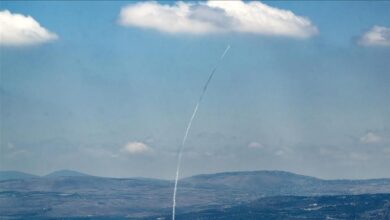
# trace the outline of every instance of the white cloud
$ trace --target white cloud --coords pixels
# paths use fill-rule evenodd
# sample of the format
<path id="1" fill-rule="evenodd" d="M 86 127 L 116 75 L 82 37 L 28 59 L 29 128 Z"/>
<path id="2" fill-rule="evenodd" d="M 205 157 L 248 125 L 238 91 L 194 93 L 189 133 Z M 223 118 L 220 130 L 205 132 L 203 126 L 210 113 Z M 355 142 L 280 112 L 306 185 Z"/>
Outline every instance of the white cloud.
<path id="1" fill-rule="evenodd" d="M 57 39 L 57 35 L 47 30 L 40 25 L 35 19 L 30 16 L 25 16 L 21 14 L 12 13 L 8 10 L 0 11 L 0 45 L 13 46 L 19 46 L 39 44 Z"/>
<path id="2" fill-rule="evenodd" d="M 145 154 L 153 152 L 153 149 L 149 146 L 144 143 L 140 142 L 129 142 L 120 150 L 123 152 L 125 152 L 129 154 Z"/>
<path id="3" fill-rule="evenodd" d="M 228 32 L 238 32 L 268 35 L 285 36 L 299 38 L 306 38 L 314 35 L 318 33 L 317 28 L 313 25 L 309 19 L 295 15 L 293 12 L 272 7 L 257 1 L 246 2 L 240 1 L 210 1 L 197 3 L 179 2 L 172 5 L 155 2 L 142 2 L 128 5 L 121 10 L 119 17 L 119 23 L 124 26 L 130 26 L 154 29 L 162 32 L 173 33 L 202 34 Z"/>
<path id="4" fill-rule="evenodd" d="M 360 136 L 360 140 L 362 143 L 369 144 L 379 143 L 383 141 L 383 138 L 379 135 L 373 132 L 367 132 L 366 134 L 361 137 Z"/>
<path id="5" fill-rule="evenodd" d="M 255 142 L 251 142 L 248 144 L 248 148 L 257 149 L 263 149 L 264 147 L 262 144 L 254 141 Z"/>
<path id="6" fill-rule="evenodd" d="M 366 46 L 390 46 L 390 28 L 388 27 L 379 26 L 375 26 L 370 29 L 370 30 L 366 32 L 359 38 L 358 43 L 359 45 Z"/>

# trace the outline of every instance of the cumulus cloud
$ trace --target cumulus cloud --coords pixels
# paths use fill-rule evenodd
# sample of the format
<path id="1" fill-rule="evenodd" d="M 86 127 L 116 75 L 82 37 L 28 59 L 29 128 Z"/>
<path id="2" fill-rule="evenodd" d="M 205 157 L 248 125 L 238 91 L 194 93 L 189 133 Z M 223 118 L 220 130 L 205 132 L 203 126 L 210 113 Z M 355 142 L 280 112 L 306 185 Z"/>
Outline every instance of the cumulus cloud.
<path id="1" fill-rule="evenodd" d="M 257 1 L 243 2 L 245 1 L 208 1 L 195 3 L 183 2 L 179 2 L 172 4 L 161 4 L 157 2 L 141 2 L 129 5 L 121 9 L 119 17 L 119 23 L 124 26 L 129 26 L 153 29 L 163 32 L 172 33 L 201 34 L 232 32 L 250 33 L 257 34 L 266 35 L 285 36 L 299 38 L 307 38 L 318 33 L 317 29 L 308 18 L 295 15 L 293 12 L 272 7 Z"/>
<path id="2" fill-rule="evenodd" d="M 254 142 L 250 142 L 248 145 L 248 148 L 257 149 L 263 149 L 264 147 L 261 143 L 253 141 Z"/>
<path id="3" fill-rule="evenodd" d="M 149 146 L 144 143 L 140 142 L 128 142 L 121 150 L 121 151 L 129 154 L 145 154 L 153 152 L 153 149 Z"/>
<path id="4" fill-rule="evenodd" d="M 362 143 L 369 144 L 381 143 L 383 139 L 381 136 L 373 132 L 367 132 L 366 134 L 361 137 L 360 136 L 360 140 Z"/>
<path id="5" fill-rule="evenodd" d="M 54 33 L 50 32 L 40 25 L 35 19 L 30 16 L 26 16 L 21 14 L 12 13 L 8 10 L 0 11 L 0 45 L 13 46 L 19 46 L 39 44 L 57 39 L 59 37 Z"/>
<path id="6" fill-rule="evenodd" d="M 379 26 L 375 26 L 370 29 L 370 30 L 366 32 L 359 38 L 358 43 L 359 45 L 366 46 L 390 46 L 390 28 L 388 27 Z"/>

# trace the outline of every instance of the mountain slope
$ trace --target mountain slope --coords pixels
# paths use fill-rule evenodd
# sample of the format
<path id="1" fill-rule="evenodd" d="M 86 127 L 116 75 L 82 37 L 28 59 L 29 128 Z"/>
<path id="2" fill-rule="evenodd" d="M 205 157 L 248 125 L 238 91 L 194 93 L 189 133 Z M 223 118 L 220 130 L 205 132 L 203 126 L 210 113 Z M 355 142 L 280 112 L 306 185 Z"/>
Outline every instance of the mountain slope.
<path id="1" fill-rule="evenodd" d="M 252 171 L 248 172 L 231 172 L 193 176 L 182 180 L 181 184 L 185 186 L 190 186 L 196 188 L 213 188 L 222 190 L 229 189 L 244 192 L 252 195 L 257 193 L 257 196 L 293 195 L 324 195 L 347 194 L 356 194 L 373 193 L 390 192 L 390 179 L 349 180 L 325 180 L 307 176 L 300 175 L 288 172 L 280 171 Z"/>
<path id="2" fill-rule="evenodd" d="M 76 171 L 70 170 L 58 170 L 60 171 L 56 171 L 46 175 L 45 177 L 75 177 L 88 176 L 90 175 L 86 174 Z"/>
<path id="3" fill-rule="evenodd" d="M 34 175 L 22 172 L 16 171 L 0 171 L 0 181 L 6 180 L 19 179 L 25 179 L 39 177 Z"/>

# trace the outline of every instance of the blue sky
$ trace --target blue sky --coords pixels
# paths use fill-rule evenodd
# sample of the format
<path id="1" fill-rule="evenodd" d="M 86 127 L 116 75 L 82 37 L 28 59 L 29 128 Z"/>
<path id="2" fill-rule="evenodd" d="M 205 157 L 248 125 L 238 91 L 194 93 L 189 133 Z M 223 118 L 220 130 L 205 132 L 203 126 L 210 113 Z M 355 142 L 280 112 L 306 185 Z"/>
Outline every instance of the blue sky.
<path id="1" fill-rule="evenodd" d="M 238 170 L 278 169 L 325 178 L 359 178 L 390 177 L 390 61 L 390 2 L 320 2 L 278 1 L 264 2 L 266 9 L 289 10 L 293 15 L 310 21 L 309 25 L 298 26 L 298 32 L 278 31 L 271 24 L 272 18 L 262 26 L 246 26 L 239 17 L 232 17 L 232 23 L 223 23 L 228 9 L 200 7 L 201 13 L 188 18 L 188 26 L 202 20 L 202 25 L 216 25 L 209 29 L 184 26 L 177 29 L 161 15 L 162 26 L 156 26 L 153 19 L 142 18 L 120 22 L 121 10 L 127 9 L 125 16 L 136 16 L 130 9 L 143 4 L 134 2 L 14 2 L 2 1 L 0 11 L 8 10 L 12 14 L 29 15 L 50 33 L 43 34 L 40 42 L 14 43 L 4 40 L 0 46 L 1 138 L 0 168 L 43 174 L 59 169 L 73 169 L 102 176 L 140 176 L 173 179 L 177 152 L 185 128 L 204 83 L 226 46 L 230 43 L 231 49 L 218 70 L 201 105 L 184 152 L 183 175 Z M 175 7 L 175 2 L 155 2 L 157 6 Z M 375 41 L 374 34 L 382 34 L 382 42 Z M 147 1 L 141 10 L 147 10 L 151 3 Z M 296 25 L 294 20 L 280 26 Z M 191 2 L 195 5 L 206 4 Z"/>

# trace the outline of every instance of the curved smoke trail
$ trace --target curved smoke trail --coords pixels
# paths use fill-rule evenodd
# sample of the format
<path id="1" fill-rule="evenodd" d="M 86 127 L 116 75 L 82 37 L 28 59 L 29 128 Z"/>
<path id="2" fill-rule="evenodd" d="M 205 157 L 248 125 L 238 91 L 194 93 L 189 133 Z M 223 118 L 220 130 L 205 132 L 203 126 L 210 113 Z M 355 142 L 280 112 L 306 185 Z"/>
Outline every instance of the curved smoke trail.
<path id="1" fill-rule="evenodd" d="M 196 115 L 199 105 L 201 102 L 207 90 L 209 84 L 221 62 L 227 53 L 230 48 L 230 45 L 228 45 L 223 53 L 220 58 L 218 62 L 210 74 L 203 88 L 202 92 L 196 105 L 193 112 L 185 131 L 185 134 L 182 141 L 181 145 L 179 149 L 178 156 L 176 171 L 175 182 L 174 186 L 173 199 L 172 220 L 176 220 L 175 219 L 176 197 L 177 191 L 178 180 L 179 176 L 182 157 L 182 151 L 186 142 L 193 121 Z"/>

